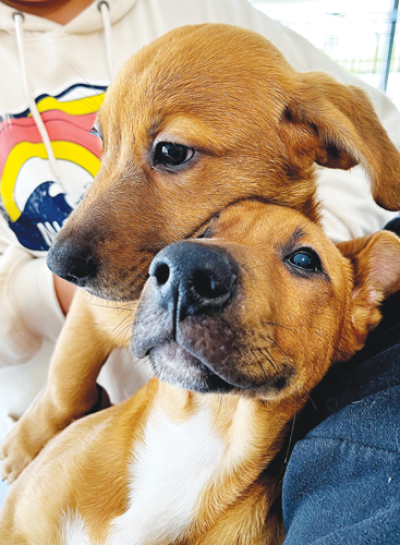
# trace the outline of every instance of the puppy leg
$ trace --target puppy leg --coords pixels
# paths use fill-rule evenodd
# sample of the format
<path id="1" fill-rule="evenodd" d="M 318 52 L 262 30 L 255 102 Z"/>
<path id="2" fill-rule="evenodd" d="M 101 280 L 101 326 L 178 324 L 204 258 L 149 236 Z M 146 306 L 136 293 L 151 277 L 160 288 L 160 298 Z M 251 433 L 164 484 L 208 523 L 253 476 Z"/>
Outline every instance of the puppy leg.
<path id="1" fill-rule="evenodd" d="M 99 394 L 96 381 L 101 368 L 113 348 L 127 346 L 130 337 L 119 330 L 122 323 L 124 332 L 133 318 L 132 309 L 118 309 L 109 302 L 97 299 L 80 290 L 75 297 L 62 332 L 56 346 L 50 365 L 48 383 L 45 391 L 35 404 L 18 422 L 0 446 L 1 475 L 10 485 L 21 472 L 37 455 L 49 440 L 73 421 L 89 412 L 97 403 Z"/>

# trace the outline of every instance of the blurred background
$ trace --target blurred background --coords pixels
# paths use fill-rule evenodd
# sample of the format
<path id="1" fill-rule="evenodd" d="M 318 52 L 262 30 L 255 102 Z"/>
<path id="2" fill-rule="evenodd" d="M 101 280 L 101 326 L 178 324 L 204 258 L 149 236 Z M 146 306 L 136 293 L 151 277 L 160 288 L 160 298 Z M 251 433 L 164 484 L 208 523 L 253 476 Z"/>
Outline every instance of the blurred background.
<path id="1" fill-rule="evenodd" d="M 251 0 L 255 7 L 303 36 L 345 69 L 355 74 L 369 84 L 385 92 L 400 110 L 400 46 L 398 18 L 398 0 Z"/>

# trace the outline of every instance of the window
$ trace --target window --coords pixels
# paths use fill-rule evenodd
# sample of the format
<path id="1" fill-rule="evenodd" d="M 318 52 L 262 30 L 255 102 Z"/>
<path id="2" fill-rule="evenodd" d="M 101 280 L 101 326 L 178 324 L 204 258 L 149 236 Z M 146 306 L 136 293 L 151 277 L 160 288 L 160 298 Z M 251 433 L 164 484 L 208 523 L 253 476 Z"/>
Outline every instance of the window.
<path id="1" fill-rule="evenodd" d="M 355 74 L 369 84 L 386 92 L 400 110 L 400 47 L 399 28 L 397 24 L 399 0 L 269 0 L 251 0 L 256 8 L 302 35 L 346 70 Z"/>

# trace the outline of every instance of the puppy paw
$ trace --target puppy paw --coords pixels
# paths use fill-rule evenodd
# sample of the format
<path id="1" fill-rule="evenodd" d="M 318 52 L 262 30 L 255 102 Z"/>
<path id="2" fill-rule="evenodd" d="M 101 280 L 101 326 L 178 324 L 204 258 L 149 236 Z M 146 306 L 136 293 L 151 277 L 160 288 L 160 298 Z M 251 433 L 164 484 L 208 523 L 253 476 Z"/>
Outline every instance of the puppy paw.
<path id="1" fill-rule="evenodd" d="M 24 426 L 20 426 L 19 422 L 6 437 L 0 446 L 0 461 L 1 459 L 0 473 L 2 480 L 10 484 L 14 482 L 26 466 L 35 458 L 42 447 L 39 443 L 28 439 L 29 435 L 25 435 Z"/>
<path id="2" fill-rule="evenodd" d="M 13 483 L 24 469 L 40 452 L 48 442 L 74 420 L 84 415 L 75 413 L 71 410 L 58 413 L 53 405 L 40 398 L 34 407 L 27 412 L 16 424 L 0 445 L 0 457 L 1 463 L 0 472 L 1 478 L 9 484 Z M 95 400 L 91 408 L 86 414 L 96 412 L 110 406 L 110 399 L 105 389 L 98 385 L 92 400 Z"/>

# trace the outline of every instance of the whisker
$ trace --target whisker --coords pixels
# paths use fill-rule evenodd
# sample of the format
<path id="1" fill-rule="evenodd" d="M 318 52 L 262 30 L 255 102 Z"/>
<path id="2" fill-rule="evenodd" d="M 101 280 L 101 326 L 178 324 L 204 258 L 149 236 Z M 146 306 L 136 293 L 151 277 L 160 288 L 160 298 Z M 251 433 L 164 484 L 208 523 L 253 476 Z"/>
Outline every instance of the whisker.
<path id="1" fill-rule="evenodd" d="M 109 305 L 111 304 L 104 304 L 96 303 L 91 301 L 90 304 L 93 306 L 101 308 L 113 308 Z"/>
<path id="2" fill-rule="evenodd" d="M 121 331 L 117 331 L 116 333 L 111 340 L 112 340 L 112 344 L 114 344 L 116 340 L 122 336 L 122 338 L 119 342 L 120 347 L 123 348 L 124 346 L 125 341 L 127 333 L 127 332 L 131 330 L 131 324 L 127 324 Z M 114 328 L 113 332 L 114 332 L 121 326 L 122 322 L 120 324 Z"/>
<path id="3" fill-rule="evenodd" d="M 268 382 L 268 377 L 265 371 L 264 367 L 261 362 L 261 361 L 258 360 L 258 362 L 263 372 L 266 382 Z"/>
<path id="4" fill-rule="evenodd" d="M 309 400 L 318 414 L 319 410 L 315 403 L 314 402 L 311 397 L 311 393 L 307 393 L 307 391 L 303 385 L 302 388 L 305 394 L 306 393 L 308 401 Z"/>
<path id="5" fill-rule="evenodd" d="M 286 352 L 274 338 L 267 335 L 260 335 L 260 338 L 265 341 L 269 341 L 270 343 L 274 343 L 282 353 L 283 354 L 290 359 L 287 353 Z"/>
<path id="6" fill-rule="evenodd" d="M 117 330 L 118 329 L 123 326 L 127 319 L 130 319 L 133 315 L 133 311 L 123 318 L 123 320 L 117 326 L 116 325 L 113 331 Z M 133 324 L 130 323 L 126 325 L 129 327 Z"/>
<path id="7" fill-rule="evenodd" d="M 125 346 L 127 334 L 129 336 L 131 329 L 130 325 L 125 327 L 125 332 L 124 330 L 122 341 L 121 339 L 120 347 L 123 348 Z"/>
<path id="8" fill-rule="evenodd" d="M 259 350 L 261 353 L 273 368 L 275 371 L 276 372 L 277 372 L 276 361 L 273 361 L 270 357 L 269 353 L 267 350 L 268 356 L 264 353 L 262 349 L 259 349 Z"/>
<path id="9" fill-rule="evenodd" d="M 348 353 L 337 348 L 335 348 L 335 352 L 339 352 L 337 353 L 344 355 L 348 355 Z"/>
<path id="10" fill-rule="evenodd" d="M 266 381 L 268 382 L 268 380 L 269 380 L 261 361 L 256 357 L 256 358 L 257 362 L 261 368 L 264 375 Z M 256 350 L 260 352 L 265 358 L 265 356 L 261 351 L 260 349 L 257 349 L 253 350 L 252 351 L 255 356 L 255 351 Z"/>
<path id="11" fill-rule="evenodd" d="M 289 439 L 289 441 L 287 450 L 286 455 L 284 460 L 284 464 L 287 464 L 289 456 L 290 448 L 293 437 L 295 424 L 296 416 L 296 412 L 294 411 L 292 423 L 291 432 Z"/>
<path id="12" fill-rule="evenodd" d="M 276 366 L 278 366 L 278 364 L 276 360 L 269 350 L 268 348 L 264 348 L 263 351 L 264 349 L 267 353 L 269 358 L 273 361 Z"/>
<path id="13" fill-rule="evenodd" d="M 319 412 L 319 409 L 318 408 L 312 399 L 310 394 L 309 393 L 308 398 L 316 411 L 317 412 Z"/>
<path id="14" fill-rule="evenodd" d="M 278 327 L 289 330 L 296 328 L 294 326 L 288 327 L 290 326 L 285 326 L 285 325 L 273 322 L 266 321 L 264 322 L 263 320 L 262 325 L 267 325 L 275 327 Z M 305 326 L 300 326 L 303 327 Z"/>
<path id="15" fill-rule="evenodd" d="M 260 348 L 256 348 L 252 351 L 256 350 L 260 353 L 261 353 L 264 358 L 268 361 L 271 366 L 275 371 L 276 372 L 278 371 L 276 366 L 275 366 L 273 362 L 263 351 L 264 350 Z M 276 361 L 275 362 L 276 364 Z M 264 371 L 264 368 L 263 369 Z M 265 371 L 264 372 L 265 374 Z"/>
<path id="16" fill-rule="evenodd" d="M 133 302 L 135 303 L 130 302 L 125 305 L 127 306 L 124 306 L 124 304 L 119 303 L 115 301 L 107 301 L 109 302 L 103 304 L 91 301 L 90 304 L 95 307 L 101 308 L 105 308 L 119 311 L 119 313 L 126 312 L 131 312 L 131 313 L 135 312 L 138 302 Z M 132 305 L 134 306 L 129 306 Z"/>

